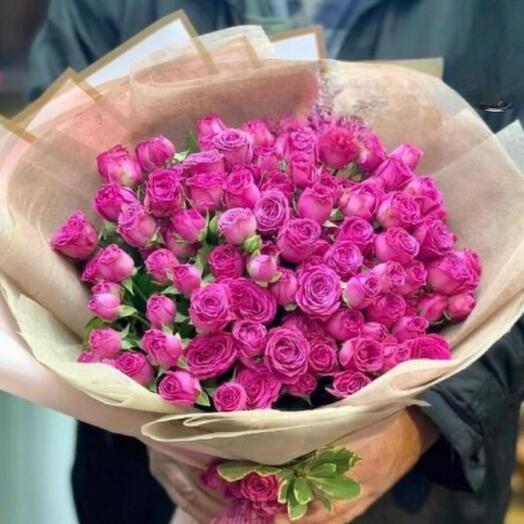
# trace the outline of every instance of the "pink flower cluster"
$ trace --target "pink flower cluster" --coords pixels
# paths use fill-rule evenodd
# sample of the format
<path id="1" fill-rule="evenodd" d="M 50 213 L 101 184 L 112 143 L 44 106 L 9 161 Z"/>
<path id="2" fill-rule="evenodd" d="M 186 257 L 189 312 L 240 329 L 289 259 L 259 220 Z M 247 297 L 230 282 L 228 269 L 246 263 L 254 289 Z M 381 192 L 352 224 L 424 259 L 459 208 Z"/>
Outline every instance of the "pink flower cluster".
<path id="1" fill-rule="evenodd" d="M 100 237 L 81 211 L 72 215 L 51 239 L 54 249 L 83 263 L 82 279 L 93 287 L 89 308 L 101 323 L 90 332 L 81 361 L 112 364 L 144 386 L 154 388 L 166 401 L 183 406 L 202 405 L 203 394 L 210 408 L 221 411 L 282 407 L 283 399 L 307 397 L 315 406 L 354 394 L 376 378 L 408 359 L 448 359 L 451 351 L 445 339 L 435 332 L 438 325 L 465 320 L 474 307 L 481 271 L 479 258 L 472 250 L 456 248 L 456 235 L 449 229 L 443 196 L 431 175 L 413 173 L 423 153 L 415 147 L 404 143 L 388 154 L 376 135 L 358 119 L 313 115 L 307 121 L 285 118 L 272 122 L 254 118 L 237 129 L 228 128 L 218 116 L 206 116 L 197 123 L 198 151 L 175 155 L 175 146 L 163 136 L 141 141 L 133 154 L 120 145 L 98 156 L 98 169 L 104 181 L 93 200 L 94 211 L 107 222 Z"/>

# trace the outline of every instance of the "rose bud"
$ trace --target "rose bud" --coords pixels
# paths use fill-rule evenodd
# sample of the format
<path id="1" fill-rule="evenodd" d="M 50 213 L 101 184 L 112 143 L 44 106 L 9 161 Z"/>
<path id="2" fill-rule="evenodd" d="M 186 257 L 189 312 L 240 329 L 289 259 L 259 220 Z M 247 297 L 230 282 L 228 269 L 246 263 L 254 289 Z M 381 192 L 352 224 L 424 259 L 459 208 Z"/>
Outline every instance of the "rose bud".
<path id="1" fill-rule="evenodd" d="M 436 334 L 431 334 L 427 335 L 423 335 L 405 342 L 411 352 L 411 359 L 424 359 L 447 360 L 451 359 L 451 353 L 449 345 L 445 338 Z"/>
<path id="2" fill-rule="evenodd" d="M 77 363 L 92 363 L 97 362 L 96 356 L 92 352 L 88 351 L 83 351 L 78 355 L 77 359 Z"/>
<path id="3" fill-rule="evenodd" d="M 224 173 L 225 169 L 225 164 L 223 155 L 214 149 L 210 149 L 210 150 L 193 153 L 187 156 L 183 162 L 182 165 L 185 175 L 189 176 L 208 173 Z"/>
<path id="4" fill-rule="evenodd" d="M 375 171 L 374 176 L 382 182 L 385 191 L 387 192 L 395 190 L 400 190 L 408 184 L 414 176 L 413 172 L 398 158 L 389 156 Z"/>
<path id="5" fill-rule="evenodd" d="M 267 329 L 263 324 L 249 320 L 241 320 L 235 322 L 232 327 L 231 333 L 237 344 L 242 362 L 246 365 L 250 365 L 255 357 L 260 355 L 263 352 L 265 345 L 267 333 Z"/>
<path id="6" fill-rule="evenodd" d="M 406 297 L 419 291 L 427 282 L 427 272 L 423 263 L 419 261 L 414 261 L 404 266 L 405 276 L 405 283 L 395 290 Z"/>
<path id="7" fill-rule="evenodd" d="M 449 297 L 446 311 L 446 315 L 451 321 L 458 322 L 465 320 L 470 315 L 476 304 L 476 300 L 472 293 L 458 293 L 460 294 L 453 295 Z"/>
<path id="8" fill-rule="evenodd" d="M 268 334 L 265 352 L 265 359 L 270 369 L 278 380 L 285 384 L 292 384 L 297 382 L 301 376 L 305 374 L 308 368 L 309 348 L 309 344 L 301 332 L 295 329 L 290 329 L 279 327 L 271 330 Z"/>
<path id="9" fill-rule="evenodd" d="M 202 282 L 202 277 L 201 272 L 195 265 L 189 264 L 179 264 L 173 268 L 173 276 L 172 278 L 174 287 L 187 298 L 191 296 L 192 292 L 200 287 Z"/>
<path id="10" fill-rule="evenodd" d="M 317 138 L 316 134 L 308 127 L 300 126 L 286 133 L 284 133 L 279 136 L 275 144 L 275 148 L 277 152 L 284 156 L 289 156 L 296 152 L 307 154 L 313 161 L 316 161 L 318 155 Z"/>
<path id="11" fill-rule="evenodd" d="M 355 393 L 370 383 L 371 379 L 366 374 L 352 370 L 340 372 L 334 375 L 332 388 L 326 388 L 327 391 L 337 398 L 345 398 Z"/>
<path id="12" fill-rule="evenodd" d="M 417 240 L 403 229 L 398 227 L 393 227 L 388 229 L 384 232 L 377 235 L 374 241 L 376 257 L 382 262 L 390 261 L 395 261 L 401 264 L 407 264 L 412 261 L 417 255 L 419 251 L 419 244 Z"/>
<path id="13" fill-rule="evenodd" d="M 365 172 L 370 172 L 376 169 L 386 158 L 386 153 L 385 149 L 377 135 L 373 133 L 368 129 L 363 129 L 357 134 L 358 150 L 359 148 L 358 155 L 355 162 L 359 168 Z"/>
<path id="14" fill-rule="evenodd" d="M 285 195 L 288 200 L 291 200 L 293 196 L 295 188 L 291 179 L 287 173 L 280 171 L 277 170 L 266 173 L 260 183 L 260 188 L 262 191 L 273 190 L 279 190 Z"/>
<path id="15" fill-rule="evenodd" d="M 280 229 L 277 239 L 277 244 L 283 258 L 289 262 L 298 263 L 308 258 L 315 251 L 317 242 L 320 238 L 321 232 L 321 228 L 318 223 L 310 219 L 303 219 L 291 219 Z"/>
<path id="16" fill-rule="evenodd" d="M 270 408 L 273 403 L 278 399 L 281 390 L 282 384 L 273 374 L 265 363 L 260 363 L 252 367 L 241 369 L 236 377 L 236 381 L 244 387 L 247 395 L 247 409 L 265 409 Z"/>
<path id="17" fill-rule="evenodd" d="M 54 234 L 51 238 L 51 245 L 54 249 L 71 258 L 78 260 L 83 260 L 89 258 L 96 250 L 98 246 L 98 240 L 97 233 L 93 226 L 88 222 L 84 213 L 78 211 L 70 216 Z"/>
<path id="18" fill-rule="evenodd" d="M 251 171 L 245 166 L 235 166 L 232 171 L 227 177 L 224 184 L 222 196 L 222 202 L 226 208 L 233 208 L 237 207 L 253 209 L 260 197 L 260 191 L 254 181 Z"/>
<path id="19" fill-rule="evenodd" d="M 254 146 L 254 161 L 259 169 L 263 172 L 267 172 L 279 169 L 280 157 L 277 153 L 273 147 Z"/>
<path id="20" fill-rule="evenodd" d="M 228 287 L 218 283 L 214 283 L 198 289 L 194 290 L 191 295 L 191 302 L 189 310 L 189 315 L 192 323 L 200 334 L 211 333 L 225 328 L 228 323 L 232 320 L 232 313 L 230 303 L 230 293 Z"/>
<path id="21" fill-rule="evenodd" d="M 340 299 L 342 291 L 339 275 L 330 268 L 324 265 L 319 265 L 307 269 L 298 273 L 298 288 L 295 298 L 298 307 L 305 313 L 313 317 L 324 319 L 330 316 L 338 310 L 341 304 Z"/>
<path id="22" fill-rule="evenodd" d="M 365 220 L 356 216 L 351 216 L 344 219 L 337 236 L 337 241 L 350 241 L 357 245 L 361 251 L 363 255 L 367 254 L 373 245 L 375 234 L 372 226 Z"/>
<path id="23" fill-rule="evenodd" d="M 157 387 L 158 392 L 161 398 L 170 403 L 181 406 L 194 406 L 201 391 L 199 381 L 188 372 L 178 370 L 176 371 L 167 371 L 162 377 Z"/>
<path id="24" fill-rule="evenodd" d="M 178 260 L 186 260 L 191 257 L 196 255 L 200 247 L 200 243 L 190 243 L 181 239 L 173 228 L 169 222 L 166 226 L 162 227 L 161 232 L 162 237 L 169 250 L 173 253 Z"/>
<path id="25" fill-rule="evenodd" d="M 112 294 L 118 298 L 121 298 L 123 290 L 123 288 L 117 283 L 104 280 L 100 281 L 91 288 L 92 295 L 108 293 Z"/>
<path id="26" fill-rule="evenodd" d="M 102 328 L 100 329 L 93 329 L 90 333 L 88 339 L 88 345 L 94 356 L 98 360 L 116 355 L 121 350 L 122 342 L 122 338 L 120 332 L 110 328 Z"/>
<path id="27" fill-rule="evenodd" d="M 383 193 L 377 185 L 369 181 L 352 186 L 343 190 L 339 200 L 339 210 L 346 216 L 357 216 L 369 222 L 374 218 L 377 208 L 383 197 Z"/>
<path id="28" fill-rule="evenodd" d="M 324 261 L 329 267 L 339 274 L 342 279 L 345 280 L 356 274 L 362 265 L 363 261 L 363 257 L 357 245 L 350 241 L 341 241 L 334 242 L 324 255 Z"/>
<path id="29" fill-rule="evenodd" d="M 296 383 L 287 385 L 287 390 L 288 394 L 298 397 L 308 397 L 314 392 L 318 385 L 316 377 L 310 373 L 306 373 L 300 377 Z"/>
<path id="30" fill-rule="evenodd" d="M 171 159 L 175 153 L 175 147 L 173 143 L 165 137 L 161 135 L 144 140 L 136 146 L 135 153 L 142 168 L 146 173 L 158 168 L 164 167 L 167 161 Z"/>
<path id="31" fill-rule="evenodd" d="M 327 333 L 339 341 L 344 341 L 358 336 L 364 323 L 364 316 L 360 311 L 350 308 L 341 308 L 325 322 L 325 329 Z"/>
<path id="32" fill-rule="evenodd" d="M 244 278 L 228 279 L 227 286 L 231 294 L 231 306 L 232 314 L 235 319 L 241 319 L 250 320 L 266 324 L 270 324 L 274 319 L 276 314 L 277 306 L 275 298 L 270 294 L 268 290 L 257 285 L 254 281 Z"/>
<path id="33" fill-rule="evenodd" d="M 163 326 L 170 327 L 173 323 L 177 312 L 175 302 L 171 299 L 164 295 L 158 294 L 153 294 L 147 299 L 146 306 L 146 317 L 153 327 L 161 330 Z"/>
<path id="34" fill-rule="evenodd" d="M 280 277 L 276 282 L 270 284 L 268 289 L 275 298 L 279 306 L 285 306 L 294 303 L 296 292 L 298 288 L 298 284 L 295 272 L 289 269 L 280 267 L 278 270 Z"/>
<path id="35" fill-rule="evenodd" d="M 119 316 L 121 303 L 119 298 L 109 293 L 95 295 L 89 300 L 88 305 L 89 310 L 95 315 L 103 320 L 110 322 L 116 320 Z"/>
<path id="36" fill-rule="evenodd" d="M 206 115 L 198 120 L 196 126 L 197 135 L 198 139 L 205 138 L 212 139 L 216 135 L 226 129 L 226 126 L 220 117 L 216 115 Z"/>
<path id="37" fill-rule="evenodd" d="M 406 340 L 418 337 L 418 336 L 423 335 L 429 326 L 428 320 L 422 316 L 404 316 L 397 321 L 390 331 L 396 337 L 399 342 L 403 342 Z"/>
<path id="38" fill-rule="evenodd" d="M 285 314 L 282 319 L 282 327 L 297 329 L 308 339 L 314 336 L 325 336 L 325 325 L 323 320 L 311 318 L 307 316 L 300 311 L 294 311 L 294 312 Z"/>
<path id="39" fill-rule="evenodd" d="M 383 347 L 381 343 L 371 338 L 358 337 L 346 341 L 342 346 L 339 353 L 339 359 L 341 366 L 345 369 L 350 369 L 367 373 L 376 373 L 383 367 Z"/>
<path id="40" fill-rule="evenodd" d="M 238 348 L 231 334 L 223 332 L 216 332 L 218 333 L 198 336 L 192 339 L 187 346 L 185 354 L 189 371 L 196 377 L 203 380 L 218 377 L 229 370 L 236 360 L 238 355 Z"/>
<path id="41" fill-rule="evenodd" d="M 361 329 L 361 336 L 369 338 L 376 340 L 380 342 L 386 342 L 391 336 L 388 331 L 386 327 L 382 324 L 375 322 L 365 322 Z"/>
<path id="42" fill-rule="evenodd" d="M 412 235 L 416 238 L 420 245 L 419 258 L 424 261 L 429 261 L 443 256 L 452 251 L 456 240 L 455 236 L 442 221 L 429 218 L 420 222 Z"/>
<path id="43" fill-rule="evenodd" d="M 421 150 L 414 146 L 409 144 L 401 144 L 391 152 L 391 156 L 400 160 L 410 169 L 413 170 L 417 167 L 419 161 L 423 154 Z"/>
<path id="44" fill-rule="evenodd" d="M 395 367 L 399 364 L 403 362 L 408 361 L 411 357 L 411 352 L 407 344 L 400 344 L 393 342 L 387 342 L 383 344 L 384 356 L 384 361 L 382 369 L 380 371 L 381 373 L 385 373 Z"/>
<path id="45" fill-rule="evenodd" d="M 331 190 L 325 186 L 317 182 L 311 187 L 306 188 L 299 197 L 298 202 L 298 212 L 301 217 L 314 220 L 320 224 L 322 224 L 328 220 L 333 209 L 334 202 Z"/>
<path id="46" fill-rule="evenodd" d="M 131 189 L 112 183 L 114 184 L 107 184 L 99 188 L 93 201 L 93 208 L 101 217 L 108 221 L 116 223 L 123 206 L 127 204 L 132 204 L 138 202 L 135 194 Z"/>
<path id="47" fill-rule="evenodd" d="M 256 204 L 254 210 L 255 217 L 257 221 L 257 229 L 263 236 L 277 233 L 289 219 L 290 213 L 289 203 L 287 198 L 279 189 L 270 189 L 263 192 Z"/>
<path id="48" fill-rule="evenodd" d="M 326 196 L 331 195 L 333 199 L 333 202 L 337 202 L 340 196 L 341 184 L 342 179 L 333 175 L 327 171 L 323 171 L 315 185 L 322 186 Z"/>
<path id="49" fill-rule="evenodd" d="M 434 291 L 447 295 L 451 295 L 473 289 L 478 283 L 479 274 L 464 257 L 457 252 L 453 252 L 433 262 L 428 266 L 428 282 Z"/>
<path id="50" fill-rule="evenodd" d="M 223 244 L 214 248 L 209 255 L 208 262 L 211 272 L 216 279 L 227 278 L 235 278 L 240 277 L 244 274 L 245 268 L 244 260 L 238 248 L 229 244 Z"/>
<path id="51" fill-rule="evenodd" d="M 374 302 L 368 306 L 365 313 L 368 321 L 381 323 L 389 329 L 394 324 L 405 314 L 406 308 L 406 303 L 403 297 L 397 294 L 390 293 L 381 296 Z"/>
<path id="52" fill-rule="evenodd" d="M 157 229 L 157 225 L 155 219 L 149 214 L 145 210 L 140 203 L 135 203 L 124 207 L 118 218 L 118 224 L 117 231 L 128 244 L 135 247 L 144 247 L 152 240 L 156 233 Z"/>
<path id="53" fill-rule="evenodd" d="M 266 147 L 270 147 L 274 145 L 275 141 L 274 135 L 270 132 L 268 122 L 263 119 L 251 119 L 242 124 L 242 130 L 248 133 L 252 137 L 252 141 L 255 146 Z"/>
<path id="54" fill-rule="evenodd" d="M 174 212 L 182 208 L 184 204 L 184 197 L 182 183 L 182 169 L 179 165 L 173 168 L 159 169 L 152 172 L 149 176 L 146 185 L 146 191 L 144 201 L 145 208 L 155 217 L 168 217 Z"/>
<path id="55" fill-rule="evenodd" d="M 351 278 L 348 282 L 344 291 L 344 301 L 351 307 L 357 309 L 363 309 L 369 306 L 378 296 L 380 292 L 380 281 L 376 274 L 369 272 L 361 273 Z"/>
<path id="56" fill-rule="evenodd" d="M 437 322 L 442 319 L 448 303 L 447 297 L 437 293 L 429 293 L 421 296 L 416 303 L 416 307 L 418 314 L 426 318 L 431 323 Z"/>
<path id="57" fill-rule="evenodd" d="M 237 383 L 228 382 L 220 385 L 215 391 L 213 398 L 213 404 L 218 412 L 225 411 L 234 411 L 246 409 L 247 397 L 244 387 Z"/>
<path id="58" fill-rule="evenodd" d="M 302 189 L 312 186 L 320 177 L 320 172 L 316 167 L 314 162 L 308 154 L 299 152 L 293 152 L 288 159 L 288 171 L 294 184 L 297 188 Z"/>
<path id="59" fill-rule="evenodd" d="M 423 216 L 434 213 L 440 209 L 443 209 L 443 196 L 441 192 L 438 188 L 434 179 L 430 176 L 414 176 L 406 186 L 403 191 L 407 194 L 415 198 L 419 205 Z"/>
<path id="60" fill-rule="evenodd" d="M 218 223 L 219 232 L 225 239 L 228 243 L 239 246 L 243 244 L 247 239 L 256 233 L 257 224 L 256 219 L 252 211 L 246 208 L 232 208 L 227 210 L 219 216 Z"/>
<path id="61" fill-rule="evenodd" d="M 398 191 L 393 191 L 385 195 L 378 208 L 376 215 L 376 219 L 380 225 L 386 228 L 393 227 L 401 227 L 408 228 L 417 224 L 420 220 L 421 215 L 419 207 L 415 199 Z"/>
<path id="62" fill-rule="evenodd" d="M 308 339 L 310 348 L 309 357 L 309 367 L 316 375 L 328 375 L 332 374 L 338 370 L 337 346 L 335 341 L 331 338 L 319 335 L 320 336 L 314 336 Z"/>
<path id="63" fill-rule="evenodd" d="M 471 272 L 471 286 L 475 288 L 477 287 L 480 281 L 481 272 L 481 264 L 479 255 L 471 249 L 464 249 L 459 251 L 455 251 L 455 254 L 464 260 L 468 266 Z"/>
<path id="64" fill-rule="evenodd" d="M 170 250 L 162 248 L 163 249 L 158 249 L 149 254 L 145 261 L 145 266 L 148 273 L 152 276 L 155 281 L 163 284 L 167 284 L 172 280 L 174 268 L 179 264 L 174 254 Z"/>
<path id="65" fill-rule="evenodd" d="M 183 349 L 179 334 L 174 335 L 157 329 L 151 329 L 144 332 L 141 341 L 141 347 L 147 354 L 151 363 L 160 366 L 167 368 L 176 366 L 179 358 L 182 355 Z"/>
<path id="66" fill-rule="evenodd" d="M 348 130 L 342 127 L 333 126 L 327 128 L 321 132 L 318 138 L 319 157 L 321 161 L 336 169 L 342 169 L 357 158 L 358 154 L 358 150 L 354 135 Z"/>
<path id="67" fill-rule="evenodd" d="M 230 166 L 247 164 L 253 159 L 253 141 L 251 136 L 247 133 L 238 129 L 228 128 L 230 129 L 225 129 L 213 137 L 213 145 L 217 150 L 223 154 L 226 161 Z"/>
<path id="68" fill-rule="evenodd" d="M 275 279 L 278 274 L 278 270 L 277 257 L 272 255 L 260 254 L 251 257 L 251 258 L 247 266 L 247 271 L 251 278 L 257 282 L 268 283 Z"/>
<path id="69" fill-rule="evenodd" d="M 143 182 L 144 177 L 138 161 L 131 157 L 127 149 L 119 144 L 111 149 L 97 156 L 97 162 L 98 170 L 102 177 L 106 179 L 108 183 L 113 183 L 125 186 L 133 187 Z"/>
<path id="70" fill-rule="evenodd" d="M 371 269 L 371 272 L 379 276 L 381 293 L 398 292 L 406 283 L 406 272 L 403 267 L 398 262 L 388 261 L 387 262 L 378 264 Z"/>
<path id="71" fill-rule="evenodd" d="M 187 242 L 194 243 L 201 241 L 206 232 L 207 220 L 195 209 L 184 209 L 176 212 L 171 216 L 170 220 L 172 228 L 179 236 L 181 238 Z"/>
<path id="72" fill-rule="evenodd" d="M 131 277 L 135 271 L 134 262 L 130 255 L 129 255 L 115 244 L 110 244 L 99 252 L 97 256 L 97 271 L 100 276 L 101 277 L 112 282 L 121 282 Z"/>
<path id="73" fill-rule="evenodd" d="M 116 360 L 116 368 L 143 386 L 147 386 L 154 379 L 154 372 L 153 368 L 147 359 L 145 355 L 139 352 L 131 351 L 127 351 L 119 354 Z"/>

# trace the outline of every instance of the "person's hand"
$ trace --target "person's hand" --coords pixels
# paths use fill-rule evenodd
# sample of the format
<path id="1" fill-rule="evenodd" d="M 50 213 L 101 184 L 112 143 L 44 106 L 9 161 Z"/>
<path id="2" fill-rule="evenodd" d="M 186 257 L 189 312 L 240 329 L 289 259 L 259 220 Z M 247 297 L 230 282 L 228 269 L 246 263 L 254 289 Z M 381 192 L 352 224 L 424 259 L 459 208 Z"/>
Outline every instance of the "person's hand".
<path id="1" fill-rule="evenodd" d="M 378 424 L 355 434 L 351 437 L 338 443 L 357 453 L 363 459 L 348 474 L 361 484 L 361 495 L 353 500 L 335 502 L 332 514 L 319 503 L 315 502 L 311 504 L 307 514 L 300 522 L 304 524 L 347 524 L 360 515 L 395 484 L 398 480 L 414 466 L 420 457 L 437 439 L 438 431 L 431 421 L 424 416 L 418 408 L 408 408 Z M 286 517 L 277 517 L 276 524 L 282 524 L 289 521 Z"/>

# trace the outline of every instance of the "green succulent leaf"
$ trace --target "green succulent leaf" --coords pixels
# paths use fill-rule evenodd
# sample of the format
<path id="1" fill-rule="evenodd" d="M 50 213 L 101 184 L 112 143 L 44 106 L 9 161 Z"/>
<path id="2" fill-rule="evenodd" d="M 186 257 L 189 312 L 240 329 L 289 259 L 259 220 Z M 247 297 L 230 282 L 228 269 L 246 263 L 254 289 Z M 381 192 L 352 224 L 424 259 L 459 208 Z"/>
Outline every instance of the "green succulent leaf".
<path id="1" fill-rule="evenodd" d="M 325 464 L 320 464 L 313 467 L 307 470 L 307 476 L 320 477 L 334 477 L 337 473 L 337 466 L 332 463 L 323 463 Z"/>
<path id="2" fill-rule="evenodd" d="M 273 466 L 261 465 L 257 465 L 255 471 L 257 473 L 262 476 L 269 476 L 278 474 L 279 470 L 279 468 Z"/>
<path id="3" fill-rule="evenodd" d="M 288 516 L 291 521 L 295 521 L 305 516 L 308 507 L 307 504 L 303 504 L 297 501 L 292 491 L 290 491 L 287 503 Z"/>
<path id="4" fill-rule="evenodd" d="M 254 471 L 258 465 L 250 462 L 234 461 L 222 463 L 218 466 L 217 470 L 220 476 L 224 479 L 229 482 L 234 482 L 242 479 Z"/>
<path id="5" fill-rule="evenodd" d="M 293 494 L 298 503 L 307 505 L 313 498 L 313 493 L 309 481 L 302 477 L 299 477 L 294 480 L 293 485 Z"/>
<path id="6" fill-rule="evenodd" d="M 309 477 L 309 479 L 318 490 L 320 490 L 330 497 L 345 500 L 353 498 L 359 495 L 360 491 L 360 485 L 350 478 L 342 476 L 328 478 L 326 477 Z"/>
<path id="7" fill-rule="evenodd" d="M 288 478 L 284 478 L 280 483 L 279 487 L 278 496 L 278 502 L 282 504 L 283 504 L 287 503 L 288 495 L 291 487 L 292 481 L 292 479 Z"/>

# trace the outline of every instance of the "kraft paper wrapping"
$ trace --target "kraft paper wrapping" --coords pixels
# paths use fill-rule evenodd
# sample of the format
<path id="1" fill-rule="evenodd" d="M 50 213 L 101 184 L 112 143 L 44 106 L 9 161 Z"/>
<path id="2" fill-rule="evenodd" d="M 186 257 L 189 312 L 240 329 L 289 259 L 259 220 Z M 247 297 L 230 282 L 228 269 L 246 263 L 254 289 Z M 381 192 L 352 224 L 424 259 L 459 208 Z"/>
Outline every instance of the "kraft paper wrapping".
<path id="1" fill-rule="evenodd" d="M 143 435 L 163 445 L 164 450 L 204 453 L 221 457 L 279 464 L 374 424 L 413 402 L 423 390 L 467 367 L 508 331 L 524 309 L 524 181 L 517 165 L 519 156 L 507 154 L 502 143 L 514 144 L 523 138 L 521 128 L 508 129 L 500 139 L 491 133 L 464 100 L 436 77 L 396 66 L 321 61 L 314 63 L 282 61 L 269 57 L 270 44 L 259 28 L 244 28 L 215 33 L 162 51 L 137 63 L 130 76 L 101 85 L 95 95 L 39 127 L 34 143 L 17 148 L 19 154 L 8 154 L 1 167 L 1 242 L 5 249 L 0 253 L 1 288 L 20 331 L 36 358 L 68 383 L 105 404 L 129 410 L 159 414 L 141 428 Z M 445 362 L 420 360 L 401 364 L 353 396 L 326 407 L 314 411 L 284 412 L 274 410 L 228 413 L 183 413 L 110 367 L 98 364 L 76 364 L 75 358 L 80 349 L 77 337 L 87 317 L 85 292 L 73 267 L 50 249 L 48 239 L 64 217 L 79 207 L 91 215 L 90 201 L 99 182 L 94 160 L 99 151 L 120 142 L 127 146 L 146 134 L 161 132 L 176 140 L 179 148 L 195 120 L 210 111 L 221 115 L 231 126 L 254 116 L 270 117 L 288 113 L 305 114 L 320 92 L 324 93 L 322 101 L 337 113 L 364 117 L 390 148 L 408 140 L 426 151 L 420 171 L 434 174 L 445 194 L 452 226 L 460 238 L 460 244 L 477 250 L 483 261 L 483 276 L 476 309 L 467 321 L 444 332 L 453 346 L 453 359 Z M 22 138 L 8 137 L 18 145 Z"/>

